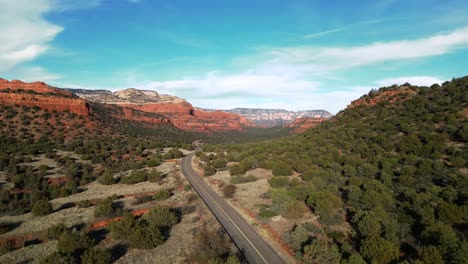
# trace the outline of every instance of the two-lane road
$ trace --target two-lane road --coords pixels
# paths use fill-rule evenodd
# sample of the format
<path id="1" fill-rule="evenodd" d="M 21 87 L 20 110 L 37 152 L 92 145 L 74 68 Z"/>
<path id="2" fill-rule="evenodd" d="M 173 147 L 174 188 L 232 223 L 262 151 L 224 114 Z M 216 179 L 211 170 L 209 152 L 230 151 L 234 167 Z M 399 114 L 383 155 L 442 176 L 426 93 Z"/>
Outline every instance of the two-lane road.
<path id="1" fill-rule="evenodd" d="M 196 173 L 192 167 L 192 159 L 194 155 L 193 152 L 182 159 L 181 170 L 192 186 L 203 200 L 233 240 L 238 247 L 245 255 L 249 263 L 269 264 L 284 263 L 284 261 L 269 244 L 267 244 L 259 234 L 221 197 L 202 180 L 200 176 Z"/>

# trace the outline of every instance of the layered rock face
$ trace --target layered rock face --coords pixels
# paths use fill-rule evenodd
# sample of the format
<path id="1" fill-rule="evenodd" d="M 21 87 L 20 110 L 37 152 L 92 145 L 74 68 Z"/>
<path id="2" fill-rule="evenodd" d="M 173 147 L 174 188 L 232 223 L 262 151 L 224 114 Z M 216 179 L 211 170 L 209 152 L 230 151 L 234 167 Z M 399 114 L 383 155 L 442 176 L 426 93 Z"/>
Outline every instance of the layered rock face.
<path id="1" fill-rule="evenodd" d="M 76 114 L 84 116 L 89 116 L 90 109 L 86 100 L 74 97 L 69 91 L 49 86 L 42 82 L 25 83 L 25 82 L 14 80 L 10 82 L 0 78 L 0 103 L 8 105 L 18 105 L 32 107 L 36 106 L 51 111 L 69 111 Z"/>
<path id="2" fill-rule="evenodd" d="M 113 92 L 105 90 L 96 90 L 68 89 L 78 96 L 94 102 L 117 105 L 125 108 L 129 108 L 144 112 L 161 114 L 167 116 L 172 124 L 183 130 L 194 131 L 198 132 L 213 131 L 219 132 L 224 131 L 241 131 L 244 127 L 251 126 L 255 126 L 252 122 L 241 116 L 236 114 L 219 111 L 206 111 L 193 107 L 190 103 L 185 100 L 175 96 L 160 94 L 154 91 L 148 91 L 129 88 L 129 89 Z"/>
<path id="3" fill-rule="evenodd" d="M 301 133 L 312 127 L 314 127 L 319 125 L 324 121 L 328 119 L 326 118 L 298 118 L 292 123 L 286 125 L 286 127 L 290 128 L 295 133 Z"/>
<path id="4" fill-rule="evenodd" d="M 245 117 L 259 126 L 269 127 L 274 126 L 281 126 L 292 123 L 299 118 L 316 118 L 327 119 L 333 116 L 328 111 L 322 110 L 317 110 L 297 111 L 297 112 L 280 109 L 270 109 L 248 108 L 236 108 L 229 110 L 223 110 L 223 111 L 237 114 Z M 205 110 L 208 111 L 214 111 L 212 110 Z"/>

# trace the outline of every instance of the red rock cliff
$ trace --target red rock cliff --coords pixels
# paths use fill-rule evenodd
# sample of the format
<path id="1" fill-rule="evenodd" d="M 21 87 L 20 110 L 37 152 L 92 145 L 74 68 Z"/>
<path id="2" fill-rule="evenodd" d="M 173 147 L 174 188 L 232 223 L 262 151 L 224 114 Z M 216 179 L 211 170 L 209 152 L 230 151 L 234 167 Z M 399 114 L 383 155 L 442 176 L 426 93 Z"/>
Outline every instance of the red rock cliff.
<path id="1" fill-rule="evenodd" d="M 301 133 L 312 127 L 314 127 L 319 125 L 324 121 L 328 119 L 322 118 L 298 118 L 292 123 L 286 126 L 292 129 L 294 133 Z"/>
<path id="2" fill-rule="evenodd" d="M 0 103 L 8 105 L 18 105 L 31 107 L 35 106 L 51 111 L 69 111 L 76 114 L 84 116 L 89 116 L 89 107 L 86 100 L 82 99 L 61 97 L 62 96 L 44 95 L 39 94 L 17 93 L 8 93 L 0 90 Z"/>
<path id="3" fill-rule="evenodd" d="M 50 86 L 43 82 L 36 82 L 28 83 L 17 80 L 10 81 L 0 78 L 0 90 L 4 90 L 9 89 L 12 91 L 17 91 L 21 90 L 26 91 L 42 94 L 54 94 L 63 96 L 68 97 L 72 97 L 72 93 L 68 91 Z"/>
<path id="4" fill-rule="evenodd" d="M 69 111 L 76 114 L 84 116 L 89 116 L 90 109 L 86 100 L 73 97 L 72 93 L 68 91 L 50 86 L 42 82 L 36 82 L 28 83 L 17 80 L 8 81 L 0 78 L 0 103 L 10 105 L 18 105 L 31 107 L 36 106 L 51 111 Z"/>
<path id="5" fill-rule="evenodd" d="M 236 114 L 228 113 L 219 111 L 209 112 L 194 108 L 190 103 L 183 101 L 184 102 L 166 103 L 151 103 L 141 104 L 123 103 L 118 105 L 146 112 L 152 113 L 156 113 L 168 116 L 175 126 L 183 130 L 200 132 L 211 131 L 219 132 L 226 131 L 240 131 L 247 126 L 253 126 L 255 125 L 246 119 L 246 118 Z"/>

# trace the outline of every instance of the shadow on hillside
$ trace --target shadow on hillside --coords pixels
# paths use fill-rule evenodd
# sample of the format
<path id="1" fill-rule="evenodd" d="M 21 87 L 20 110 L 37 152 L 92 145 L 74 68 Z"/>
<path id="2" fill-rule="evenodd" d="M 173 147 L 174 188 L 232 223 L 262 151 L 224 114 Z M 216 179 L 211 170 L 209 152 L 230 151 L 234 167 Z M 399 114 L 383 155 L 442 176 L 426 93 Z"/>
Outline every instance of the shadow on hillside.
<path id="1" fill-rule="evenodd" d="M 112 263 L 116 262 L 116 261 L 126 254 L 128 250 L 128 246 L 124 244 L 117 244 L 109 249 L 112 259 L 111 260 Z"/>

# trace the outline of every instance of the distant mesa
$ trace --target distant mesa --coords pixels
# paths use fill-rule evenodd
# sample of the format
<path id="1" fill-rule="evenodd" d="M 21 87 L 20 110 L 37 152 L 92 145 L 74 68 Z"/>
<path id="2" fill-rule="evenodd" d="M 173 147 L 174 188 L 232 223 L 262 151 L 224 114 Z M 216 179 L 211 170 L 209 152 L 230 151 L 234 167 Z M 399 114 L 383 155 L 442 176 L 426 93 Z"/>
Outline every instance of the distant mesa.
<path id="1" fill-rule="evenodd" d="M 219 111 L 205 111 L 201 109 L 193 107 L 189 102 L 179 97 L 165 94 L 160 94 L 154 91 L 142 90 L 131 88 L 113 92 L 104 90 L 67 89 L 71 92 L 80 97 L 90 101 L 106 104 L 111 104 L 144 112 L 161 114 L 166 116 L 170 119 L 171 123 L 180 129 L 188 131 L 205 132 L 241 131 L 245 128 L 255 126 L 255 124 L 244 117 L 237 114 Z"/>
<path id="2" fill-rule="evenodd" d="M 68 111 L 83 116 L 90 116 L 91 112 L 97 109 L 113 112 L 112 117 L 153 124 L 170 124 L 182 130 L 198 132 L 210 132 L 241 131 L 249 127 L 262 127 L 287 126 L 296 131 L 304 131 L 308 127 L 318 124 L 323 120 L 330 118 L 332 114 L 324 110 L 292 111 L 276 109 L 237 108 L 229 110 L 217 110 L 197 108 L 184 99 L 171 95 L 163 94 L 153 91 L 130 88 L 117 91 L 81 89 L 63 89 L 50 86 L 42 82 L 36 82 L 28 83 L 17 80 L 10 81 L 0 78 L 0 103 L 7 105 L 18 105 L 32 107 L 36 106 L 49 111 Z"/>
<path id="3" fill-rule="evenodd" d="M 257 126 L 264 127 L 283 126 L 294 123 L 296 119 L 302 119 L 306 118 L 317 119 L 323 120 L 331 118 L 333 115 L 329 112 L 325 110 L 316 110 L 294 111 L 290 111 L 282 109 L 272 109 L 250 108 L 234 108 L 236 109 L 225 110 L 221 110 L 225 112 L 234 113 L 243 116 L 257 125 Z M 206 111 L 215 111 L 210 109 L 203 109 Z"/>

